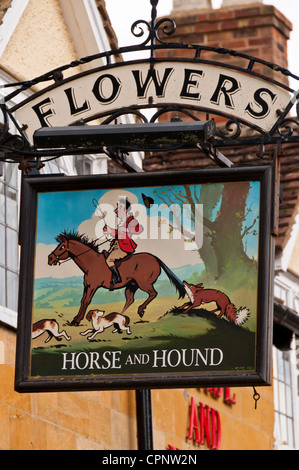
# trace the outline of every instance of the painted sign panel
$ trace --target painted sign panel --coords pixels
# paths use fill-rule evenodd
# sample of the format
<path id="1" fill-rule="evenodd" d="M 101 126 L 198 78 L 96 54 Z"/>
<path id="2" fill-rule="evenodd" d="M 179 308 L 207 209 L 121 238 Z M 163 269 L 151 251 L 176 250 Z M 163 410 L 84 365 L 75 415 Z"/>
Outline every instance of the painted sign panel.
<path id="1" fill-rule="evenodd" d="M 149 61 L 127 63 L 98 69 L 75 76 L 42 91 L 12 109 L 19 123 L 24 126 L 25 132 L 31 142 L 35 130 L 48 126 L 55 127 L 71 125 L 82 119 L 89 119 L 111 113 L 116 110 L 134 106 L 173 104 L 196 107 L 212 112 L 228 114 L 268 132 L 272 129 L 278 118 L 278 112 L 283 112 L 291 100 L 289 92 L 284 86 L 270 80 L 226 66 L 185 61 L 165 61 L 147 62 Z"/>
<path id="2" fill-rule="evenodd" d="M 271 343 L 269 336 L 271 284 L 269 274 L 271 255 L 271 168 L 267 166 L 255 168 L 108 176 L 25 178 L 23 185 L 23 203 L 21 225 L 21 245 L 22 249 L 19 322 L 17 352 L 16 391 L 89 389 L 188 387 L 214 383 L 220 385 L 269 383 L 268 357 Z"/>

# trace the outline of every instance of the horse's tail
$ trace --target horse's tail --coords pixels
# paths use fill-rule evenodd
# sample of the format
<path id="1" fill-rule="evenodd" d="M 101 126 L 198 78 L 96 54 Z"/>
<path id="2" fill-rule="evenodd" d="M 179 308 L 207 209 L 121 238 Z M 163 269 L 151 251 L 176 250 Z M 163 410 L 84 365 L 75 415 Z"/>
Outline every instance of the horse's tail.
<path id="1" fill-rule="evenodd" d="M 163 261 L 162 261 L 157 257 L 155 257 L 157 260 L 160 266 L 164 271 L 168 277 L 170 281 L 175 287 L 179 294 L 179 298 L 184 298 L 186 294 L 185 286 L 184 285 L 182 281 L 168 268 Z"/>

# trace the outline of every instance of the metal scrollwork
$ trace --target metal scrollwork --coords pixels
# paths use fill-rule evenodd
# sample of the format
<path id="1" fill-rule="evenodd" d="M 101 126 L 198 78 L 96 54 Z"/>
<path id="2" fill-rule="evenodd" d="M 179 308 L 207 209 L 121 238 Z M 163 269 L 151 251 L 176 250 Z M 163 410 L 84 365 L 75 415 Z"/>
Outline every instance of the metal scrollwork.
<path id="1" fill-rule="evenodd" d="M 291 137 L 294 133 L 295 128 L 296 126 L 299 131 L 299 120 L 298 120 L 294 118 L 288 118 L 281 122 L 281 123 L 277 131 L 279 135 L 285 138 L 287 137 Z"/>
<path id="2" fill-rule="evenodd" d="M 241 123 L 234 119 L 230 119 L 232 120 L 227 121 L 223 129 L 218 129 L 216 135 L 216 136 L 220 138 L 225 139 L 229 137 L 229 139 L 235 139 L 239 138 L 242 132 L 242 128 Z"/>
<path id="3" fill-rule="evenodd" d="M 155 37 L 158 42 L 163 45 L 167 44 L 159 38 L 158 32 L 160 28 L 161 28 L 164 35 L 169 36 L 175 33 L 176 29 L 176 23 L 172 20 L 170 18 L 166 18 L 158 21 L 155 27 Z"/>
<path id="4" fill-rule="evenodd" d="M 134 36 L 140 38 L 138 37 L 142 37 L 145 33 L 144 29 L 140 26 L 144 24 L 147 28 L 149 33 L 145 41 L 138 45 L 141 46 L 145 46 L 151 39 L 152 34 L 151 33 L 151 27 L 150 23 L 145 21 L 146 20 L 139 20 L 135 22 L 134 22 L 131 28 L 131 31 Z M 139 32 L 136 31 L 137 27 L 139 28 Z"/>

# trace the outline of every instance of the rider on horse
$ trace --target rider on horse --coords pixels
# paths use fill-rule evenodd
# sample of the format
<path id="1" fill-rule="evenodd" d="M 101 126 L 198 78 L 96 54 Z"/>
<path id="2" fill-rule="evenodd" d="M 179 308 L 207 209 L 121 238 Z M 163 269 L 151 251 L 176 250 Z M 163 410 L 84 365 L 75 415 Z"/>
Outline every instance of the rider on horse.
<path id="1" fill-rule="evenodd" d="M 129 254 L 134 254 L 137 244 L 132 239 L 132 235 L 138 235 L 143 231 L 143 227 L 138 222 L 129 211 L 131 204 L 127 199 L 127 197 L 119 198 L 117 206 L 114 212 L 118 215 L 118 221 L 117 228 L 114 229 L 106 225 L 104 226 L 103 231 L 111 235 L 113 239 L 107 254 L 106 263 L 112 272 L 111 283 L 111 288 L 113 288 L 116 284 L 121 283 L 121 278 L 115 262 L 124 258 Z"/>

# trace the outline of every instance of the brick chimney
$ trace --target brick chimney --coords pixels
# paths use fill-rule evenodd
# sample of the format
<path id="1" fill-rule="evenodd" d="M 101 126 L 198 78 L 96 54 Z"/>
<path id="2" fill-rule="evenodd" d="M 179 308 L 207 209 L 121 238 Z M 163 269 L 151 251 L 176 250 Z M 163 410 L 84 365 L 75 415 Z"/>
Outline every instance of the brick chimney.
<path id="1" fill-rule="evenodd" d="M 247 5 L 250 3 L 254 3 L 249 1 L 251 0 L 223 0 L 222 3 L 222 7 L 231 6 L 236 6 Z M 255 3 L 263 3 L 263 0 L 255 0 L 254 4 Z"/>
<path id="2" fill-rule="evenodd" d="M 182 3 L 182 0 L 173 0 L 173 11 L 180 11 L 184 10 L 185 11 L 193 9 L 211 9 L 212 7 L 212 0 L 184 0 Z"/>
<path id="3" fill-rule="evenodd" d="M 277 64 L 288 69 L 287 52 L 287 44 L 292 28 L 291 22 L 278 10 L 273 6 L 263 4 L 261 0 L 250 3 L 250 0 L 224 0 L 220 9 L 212 10 L 210 0 L 174 0 L 174 8 L 170 16 L 176 21 L 177 28 L 176 33 L 166 40 L 173 42 L 183 42 L 189 44 L 196 44 L 219 47 L 236 50 Z M 238 57 L 232 57 L 228 55 L 220 55 L 208 56 L 203 51 L 202 58 L 219 60 L 239 66 L 248 66 L 248 62 Z M 288 78 L 267 68 L 254 66 L 255 71 L 288 84 Z M 192 57 L 192 52 L 179 50 L 168 52 L 168 57 L 183 56 Z"/>

